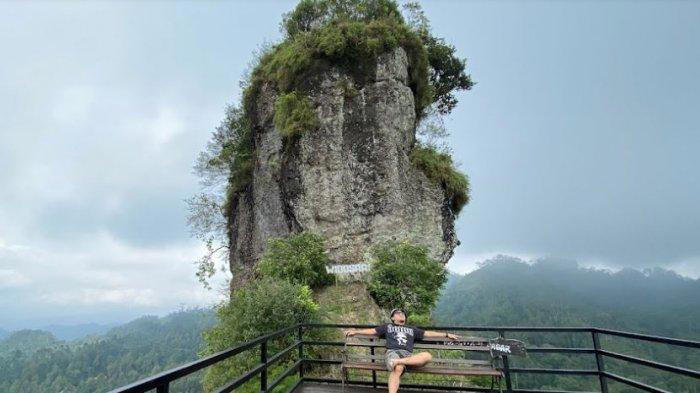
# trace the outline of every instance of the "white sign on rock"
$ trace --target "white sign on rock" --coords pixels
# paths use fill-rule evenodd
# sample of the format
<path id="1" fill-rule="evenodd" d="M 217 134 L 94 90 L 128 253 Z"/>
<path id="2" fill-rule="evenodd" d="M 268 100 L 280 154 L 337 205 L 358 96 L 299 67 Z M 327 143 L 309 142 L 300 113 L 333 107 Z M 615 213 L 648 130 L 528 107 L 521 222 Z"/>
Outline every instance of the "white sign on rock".
<path id="1" fill-rule="evenodd" d="M 327 266 L 326 268 L 328 273 L 335 274 L 347 274 L 368 272 L 370 268 L 370 265 L 366 263 L 362 263 L 358 264 L 353 264 L 337 265 Z"/>

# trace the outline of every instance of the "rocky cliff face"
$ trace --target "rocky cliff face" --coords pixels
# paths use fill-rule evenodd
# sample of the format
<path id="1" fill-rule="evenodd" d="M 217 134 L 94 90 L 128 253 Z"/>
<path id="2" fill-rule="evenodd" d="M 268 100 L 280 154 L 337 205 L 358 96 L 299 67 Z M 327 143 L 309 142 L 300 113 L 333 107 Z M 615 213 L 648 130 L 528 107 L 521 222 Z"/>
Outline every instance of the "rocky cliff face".
<path id="1" fill-rule="evenodd" d="M 413 92 L 408 85 L 408 60 L 402 48 L 379 57 L 375 68 L 359 77 L 353 70 L 330 67 L 306 78 L 304 92 L 313 103 L 319 123 L 318 129 L 310 130 L 295 140 L 283 140 L 273 123 L 276 92 L 269 86 L 263 86 L 255 102 L 253 125 L 255 153 L 252 185 L 232 201 L 233 214 L 230 219 L 231 270 L 234 274 L 232 286 L 237 287 L 249 277 L 251 269 L 264 253 L 267 239 L 305 230 L 313 231 L 326 237 L 331 259 L 340 263 L 357 263 L 366 260 L 373 245 L 386 240 L 408 240 L 428 247 L 431 256 L 446 263 L 458 243 L 454 230 L 454 217 L 442 188 L 432 182 L 408 160 L 415 141 L 415 116 Z"/>

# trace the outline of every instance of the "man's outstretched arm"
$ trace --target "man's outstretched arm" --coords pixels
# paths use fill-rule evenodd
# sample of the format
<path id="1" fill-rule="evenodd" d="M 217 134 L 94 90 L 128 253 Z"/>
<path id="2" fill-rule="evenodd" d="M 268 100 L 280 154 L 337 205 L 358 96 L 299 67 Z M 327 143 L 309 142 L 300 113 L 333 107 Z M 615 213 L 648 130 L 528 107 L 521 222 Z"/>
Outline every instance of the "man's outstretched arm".
<path id="1" fill-rule="evenodd" d="M 345 336 L 347 337 L 351 337 L 357 334 L 368 335 L 378 335 L 378 334 L 375 328 L 367 328 L 365 329 L 351 329 L 344 331 Z"/>
<path id="2" fill-rule="evenodd" d="M 455 334 L 444 332 L 432 331 L 426 330 L 423 337 L 438 338 L 447 338 L 451 340 L 457 340 L 461 338 L 461 336 Z"/>

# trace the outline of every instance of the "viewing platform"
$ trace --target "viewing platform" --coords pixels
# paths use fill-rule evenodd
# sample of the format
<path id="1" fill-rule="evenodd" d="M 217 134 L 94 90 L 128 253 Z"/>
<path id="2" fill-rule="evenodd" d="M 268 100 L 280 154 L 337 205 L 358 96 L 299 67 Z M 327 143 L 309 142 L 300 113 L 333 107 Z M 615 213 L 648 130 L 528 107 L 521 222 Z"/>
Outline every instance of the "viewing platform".
<path id="1" fill-rule="evenodd" d="M 431 326 L 424 329 L 457 333 L 464 336 L 476 333 L 493 338 L 486 341 L 469 337 L 463 338 L 463 351 L 481 352 L 482 357 L 491 355 L 491 368 L 499 371 L 498 376 L 481 376 L 479 380 L 463 379 L 447 375 L 415 381 L 402 377 L 400 392 L 421 393 L 462 391 L 467 392 L 567 393 L 590 392 L 590 389 L 567 390 L 548 387 L 544 389 L 519 388 L 518 375 L 538 374 L 592 378 L 597 392 L 607 393 L 612 391 L 608 385 L 614 383 L 653 393 L 676 393 L 637 380 L 631 375 L 621 375 L 606 368 L 606 362 L 628 364 L 660 370 L 674 376 L 687 378 L 700 384 L 700 370 L 697 364 L 679 366 L 617 352 L 603 346 L 609 339 L 624 339 L 635 345 L 641 343 L 657 343 L 688 351 L 697 359 L 700 354 L 700 341 L 687 340 L 589 327 L 499 327 L 477 326 Z M 387 391 L 386 382 L 378 374 L 387 375 L 381 368 L 362 370 L 350 375 L 344 372 L 344 357 L 349 347 L 347 341 L 325 341 L 317 339 L 319 331 L 334 332 L 336 337 L 342 337 L 339 329 L 375 327 L 366 325 L 326 324 L 311 323 L 294 325 L 241 344 L 226 350 L 113 390 L 109 393 L 140 393 L 144 392 L 169 393 L 172 382 L 242 353 L 251 353 L 260 359 L 258 363 L 215 391 L 221 393 L 234 391 L 244 385 L 257 384 L 260 392 L 299 393 L 372 393 Z M 520 359 L 507 355 L 508 349 L 499 344 L 489 348 L 489 343 L 511 341 L 510 339 L 523 340 L 528 356 L 546 356 L 550 354 L 563 354 L 575 358 L 586 357 L 591 366 L 587 368 L 548 368 L 522 367 L 517 364 Z M 576 344 L 587 343 L 582 346 L 572 344 L 568 346 L 532 345 L 533 341 L 544 343 L 542 336 L 559 335 L 577 336 Z M 353 353 L 366 353 L 365 357 L 373 363 L 377 358 L 374 351 L 383 347 L 382 339 L 377 341 L 351 345 Z M 446 359 L 461 364 L 484 364 L 484 361 L 467 359 L 467 357 Z M 444 347 L 433 342 L 416 341 L 432 351 L 442 351 Z M 273 366 L 286 365 L 286 369 L 271 374 L 269 369 Z M 274 346 L 282 348 L 272 353 Z M 358 378 L 360 371 L 365 379 Z M 285 347 L 280 347 L 280 342 L 285 342 Z"/>

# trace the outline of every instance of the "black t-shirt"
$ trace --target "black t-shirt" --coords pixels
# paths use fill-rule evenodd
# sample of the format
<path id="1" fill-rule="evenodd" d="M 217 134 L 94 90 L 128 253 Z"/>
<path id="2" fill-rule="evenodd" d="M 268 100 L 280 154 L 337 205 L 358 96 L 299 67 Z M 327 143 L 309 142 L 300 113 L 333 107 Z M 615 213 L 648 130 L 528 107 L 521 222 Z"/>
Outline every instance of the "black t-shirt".
<path id="1" fill-rule="evenodd" d="M 425 331 L 419 328 L 402 325 L 391 324 L 386 324 L 376 327 L 375 330 L 380 338 L 386 338 L 386 349 L 402 349 L 410 352 L 413 350 L 414 340 L 422 340 L 424 336 Z"/>

